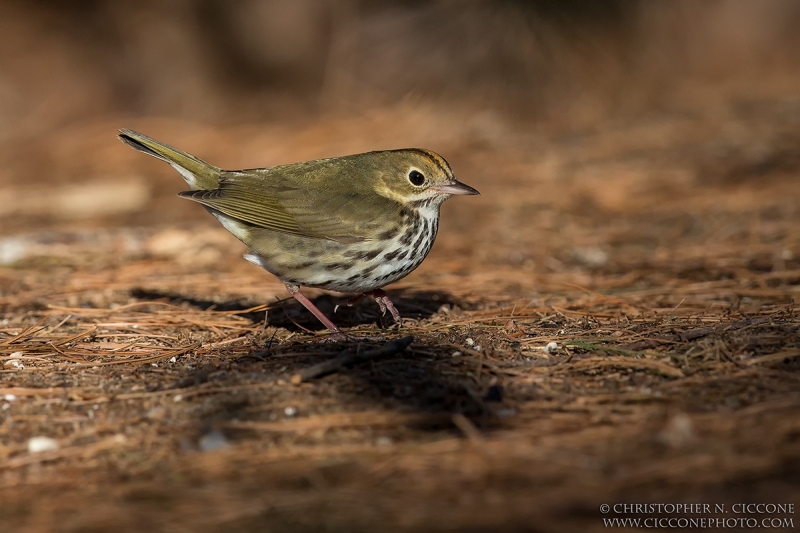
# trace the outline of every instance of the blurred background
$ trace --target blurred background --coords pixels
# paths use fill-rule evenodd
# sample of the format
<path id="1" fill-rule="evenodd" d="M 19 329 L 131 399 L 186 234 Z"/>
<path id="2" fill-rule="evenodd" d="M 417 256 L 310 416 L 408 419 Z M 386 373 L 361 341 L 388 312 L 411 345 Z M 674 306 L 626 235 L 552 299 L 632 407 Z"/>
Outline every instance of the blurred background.
<path id="1" fill-rule="evenodd" d="M 118 127 L 134 128 L 228 169 L 265 166 L 378 149 L 421 146 L 443 153 L 462 180 L 483 190 L 482 199 L 447 208 L 452 228 L 482 221 L 481 238 L 494 239 L 506 228 L 555 207 L 558 213 L 614 213 L 677 201 L 703 187 L 733 187 L 796 174 L 800 160 L 800 6 L 793 0 L 644 1 L 632 0 L 499 1 L 217 0 L 39 0 L 3 0 L 0 4 L 0 234 L 7 234 L 50 228 L 173 223 L 201 220 L 208 226 L 215 224 L 199 207 L 173 197 L 186 186 L 170 168 L 124 147 L 114 138 Z M 503 237 L 509 248 L 498 255 L 514 264 L 526 261 L 520 238 Z"/>
<path id="2" fill-rule="evenodd" d="M 613 115 L 674 106 L 676 98 L 697 85 L 743 83 L 764 92 L 765 78 L 795 73 L 800 54 L 798 26 L 800 6 L 791 0 L 693 2 L 618 0 L 514 1 L 358 0 L 143 0 L 135 3 L 118 0 L 42 0 L 35 2 L 4 0 L 2 7 L 2 131 L 2 139 L 36 135 L 62 126 L 113 115 L 162 117 L 212 125 L 242 125 L 296 119 L 320 112 L 357 112 L 404 103 L 428 102 L 432 105 L 498 113 L 521 120 L 595 121 Z"/>
<path id="3" fill-rule="evenodd" d="M 0 340 L 0 397 L 0 519 L 5 531 L 377 531 L 395 524 L 417 531 L 594 531 L 601 527 L 598 505 L 617 502 L 790 502 L 798 500 L 798 302 L 800 291 L 800 3 L 796 0 L 0 0 Z M 245 248 L 198 205 L 175 196 L 188 187 L 171 167 L 121 144 L 117 129 L 132 128 L 227 169 L 261 167 L 381 149 L 423 146 L 447 158 L 458 178 L 483 194 L 445 202 L 436 245 L 418 270 L 388 288 L 416 339 L 414 350 L 295 388 L 281 378 L 335 354 L 301 331 L 320 327 L 274 277 L 240 258 Z M 371 328 L 382 320 L 371 301 L 337 313 L 337 324 Z M 28 437 L 57 436 L 63 455 L 30 454 Z M 339 297 L 308 291 L 319 307 L 331 314 Z M 268 315 L 226 313 L 271 303 Z M 417 412 L 446 422 L 412 423 Z"/>

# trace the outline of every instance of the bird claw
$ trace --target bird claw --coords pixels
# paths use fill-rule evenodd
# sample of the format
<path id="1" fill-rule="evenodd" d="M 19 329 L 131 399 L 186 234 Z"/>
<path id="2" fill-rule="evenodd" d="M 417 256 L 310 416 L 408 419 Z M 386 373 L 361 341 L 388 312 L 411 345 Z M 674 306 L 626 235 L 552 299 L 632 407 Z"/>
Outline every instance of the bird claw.
<path id="1" fill-rule="evenodd" d="M 378 304 L 383 316 L 385 316 L 387 310 L 389 311 L 394 321 L 401 325 L 402 325 L 402 319 L 400 314 L 384 291 L 379 289 L 371 292 L 371 296 L 375 299 Z"/>
<path id="2" fill-rule="evenodd" d="M 364 294 L 362 294 L 348 300 L 342 304 L 336 304 L 334 309 L 334 313 L 336 313 L 337 309 L 343 305 L 344 305 L 348 307 L 351 307 L 356 303 L 361 300 L 364 296 Z"/>
<path id="3" fill-rule="evenodd" d="M 392 317 L 399 326 L 402 326 L 402 318 L 400 314 L 391 302 L 387 299 L 387 307 L 389 310 Z"/>
<path id="4" fill-rule="evenodd" d="M 384 291 L 378 289 L 354 297 L 340 304 L 334 305 L 334 313 L 336 313 L 341 306 L 351 307 L 365 296 L 370 296 L 374 298 L 379 307 L 381 312 L 381 316 L 385 316 L 387 311 L 390 313 L 394 321 L 400 326 L 402 326 L 402 319 L 400 314 Z M 347 335 L 334 332 L 331 336 L 326 339 L 326 342 L 334 342 L 347 339 Z"/>

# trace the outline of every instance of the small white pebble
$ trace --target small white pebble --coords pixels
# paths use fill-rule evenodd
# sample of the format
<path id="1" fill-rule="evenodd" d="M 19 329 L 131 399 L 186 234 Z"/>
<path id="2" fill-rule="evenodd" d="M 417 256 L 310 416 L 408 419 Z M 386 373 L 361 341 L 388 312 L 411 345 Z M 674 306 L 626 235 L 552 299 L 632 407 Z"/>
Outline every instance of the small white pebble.
<path id="1" fill-rule="evenodd" d="M 148 419 L 160 419 L 167 415 L 166 408 L 159 406 L 151 408 L 145 415 Z"/>
<path id="2" fill-rule="evenodd" d="M 158 364 L 154 362 L 150 364 L 152 368 L 153 367 L 158 368 Z"/>
<path id="3" fill-rule="evenodd" d="M 0 410 L 4 411 L 9 409 L 12 406 L 8 403 L 4 403 L 0 408 Z"/>
<path id="4" fill-rule="evenodd" d="M 180 394 L 178 394 L 174 396 L 173 399 L 174 402 L 179 402 L 183 400 L 183 396 Z"/>
<path id="5" fill-rule="evenodd" d="M 662 442 L 672 447 L 676 448 L 684 446 L 694 440 L 695 436 L 693 424 L 691 419 L 686 413 L 680 413 L 675 415 L 668 421 L 666 426 L 657 436 Z"/>
<path id="6" fill-rule="evenodd" d="M 475 342 L 471 337 L 470 339 L 469 337 L 465 339 L 465 343 L 469 346 L 473 346 L 475 343 Z"/>
<path id="7" fill-rule="evenodd" d="M 549 354 L 553 354 L 557 352 L 558 350 L 558 346 L 557 342 L 553 341 L 549 343 L 544 347 L 544 351 Z"/>
<path id="8" fill-rule="evenodd" d="M 458 351 L 454 351 L 452 354 L 452 357 L 458 357 L 462 355 L 462 352 Z"/>
<path id="9" fill-rule="evenodd" d="M 137 324 L 133 324 L 131 327 L 134 329 L 138 329 L 139 325 Z"/>
<path id="10" fill-rule="evenodd" d="M 198 442 L 198 448 L 204 452 L 209 452 L 223 449 L 229 446 L 229 443 L 224 434 L 218 428 L 207 433 L 200 438 Z"/>
<path id="11" fill-rule="evenodd" d="M 296 415 L 297 414 L 297 410 L 295 407 L 291 406 L 290 407 L 286 407 L 284 410 L 284 414 L 288 417 L 292 417 Z"/>
<path id="12" fill-rule="evenodd" d="M 16 401 L 17 399 L 17 397 L 13 394 L 5 394 L 4 396 L 4 400 L 10 402 Z"/>
<path id="13" fill-rule="evenodd" d="M 474 348 L 477 351 L 481 351 L 482 349 L 481 345 L 475 345 Z"/>
<path id="14" fill-rule="evenodd" d="M 11 353 L 9 357 L 12 358 L 22 357 L 24 354 L 25 353 L 21 351 L 18 351 Z"/>
<path id="15" fill-rule="evenodd" d="M 176 363 L 177 361 L 177 357 L 173 356 L 174 357 L 171 357 L 168 361 L 171 363 Z"/>
<path id="16" fill-rule="evenodd" d="M 59 446 L 57 441 L 49 437 L 41 436 L 29 438 L 27 447 L 30 453 L 37 453 L 58 450 Z"/>
<path id="17" fill-rule="evenodd" d="M 376 439 L 376 444 L 379 446 L 388 446 L 394 443 L 390 437 L 383 436 Z"/>
<path id="18" fill-rule="evenodd" d="M 20 370 L 24 369 L 24 365 L 20 360 L 14 359 L 9 359 L 4 365 L 5 367 Z"/>

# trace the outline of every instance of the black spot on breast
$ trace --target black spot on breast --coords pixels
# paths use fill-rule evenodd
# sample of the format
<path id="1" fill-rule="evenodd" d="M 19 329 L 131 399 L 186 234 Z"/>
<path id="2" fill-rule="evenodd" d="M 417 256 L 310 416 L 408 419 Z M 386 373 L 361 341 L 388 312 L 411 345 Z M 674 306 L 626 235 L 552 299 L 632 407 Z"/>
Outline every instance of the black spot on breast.
<path id="1" fill-rule="evenodd" d="M 372 260 L 376 258 L 381 252 L 381 250 L 374 250 L 365 254 L 364 258 L 362 259 L 368 260 Z"/>
<path id="2" fill-rule="evenodd" d="M 362 278 L 366 278 L 379 266 L 376 264 L 369 267 L 360 271 L 360 276 L 361 274 Z"/>
<path id="3" fill-rule="evenodd" d="M 292 265 L 293 270 L 294 269 L 304 269 L 312 266 L 316 264 L 317 263 L 313 261 L 309 261 L 307 262 L 299 263 Z"/>
<path id="4" fill-rule="evenodd" d="M 425 240 L 426 234 L 425 232 L 420 232 L 419 236 L 413 245 L 413 249 L 415 253 L 423 242 Z"/>
<path id="5" fill-rule="evenodd" d="M 379 277 L 377 281 L 380 282 L 390 279 L 402 274 L 405 274 L 411 270 L 404 266 L 392 271 L 385 275 Z"/>
<path id="6" fill-rule="evenodd" d="M 352 259 L 356 261 L 371 260 L 375 259 L 382 251 L 378 248 L 377 250 L 367 251 L 351 251 L 344 253 L 345 257 Z"/>
<path id="7" fill-rule="evenodd" d="M 401 251 L 400 247 L 392 252 L 385 255 L 383 259 L 387 261 L 390 261 L 394 259 L 398 256 Z"/>
<path id="8" fill-rule="evenodd" d="M 434 199 L 432 198 L 427 198 L 425 199 L 417 200 L 409 202 L 410 206 L 416 209 L 425 208 L 431 205 Z"/>
<path id="9" fill-rule="evenodd" d="M 401 239 L 399 243 L 406 246 L 410 246 L 415 236 L 418 234 L 422 224 L 422 217 L 415 215 L 413 223 L 409 225 L 405 233 Z"/>
<path id="10" fill-rule="evenodd" d="M 400 240 L 400 244 L 406 246 L 410 246 L 413 240 L 416 233 L 413 226 L 409 226 L 406 232 Z"/>
<path id="11" fill-rule="evenodd" d="M 325 269 L 328 270 L 338 271 L 343 270 L 348 270 L 354 267 L 354 263 L 348 262 L 338 262 L 325 265 Z"/>

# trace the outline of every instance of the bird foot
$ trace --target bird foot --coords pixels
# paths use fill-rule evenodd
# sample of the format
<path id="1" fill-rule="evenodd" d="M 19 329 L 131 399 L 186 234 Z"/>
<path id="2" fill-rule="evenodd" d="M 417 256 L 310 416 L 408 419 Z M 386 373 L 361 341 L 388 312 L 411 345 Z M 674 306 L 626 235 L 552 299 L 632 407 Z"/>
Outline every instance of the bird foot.
<path id="1" fill-rule="evenodd" d="M 380 289 L 377 289 L 372 291 L 358 295 L 348 300 L 342 304 L 337 304 L 334 308 L 334 314 L 343 305 L 351 307 L 365 296 L 370 296 L 374 298 L 380 309 L 382 316 L 386 314 L 387 310 L 389 311 L 394 321 L 401 325 L 402 323 L 402 317 L 384 291 Z"/>
<path id="2" fill-rule="evenodd" d="M 371 291 L 370 294 L 378 304 L 383 316 L 386 312 L 388 310 L 395 321 L 398 325 L 402 325 L 402 317 L 384 291 L 380 289 Z"/>
<path id="3" fill-rule="evenodd" d="M 349 340 L 366 340 L 385 341 L 385 337 L 356 337 L 344 333 L 334 324 L 304 295 L 300 291 L 298 286 L 289 283 L 285 283 L 288 292 L 300 303 L 307 309 L 330 331 L 330 335 L 323 339 L 322 342 L 339 342 Z M 402 323 L 401 316 L 393 304 L 384 291 L 378 289 L 360 295 L 346 301 L 344 305 L 351 306 L 365 296 L 370 295 L 375 299 L 384 315 L 388 310 L 397 324 L 401 327 Z M 339 305 L 334 308 L 334 313 L 338 309 Z"/>

